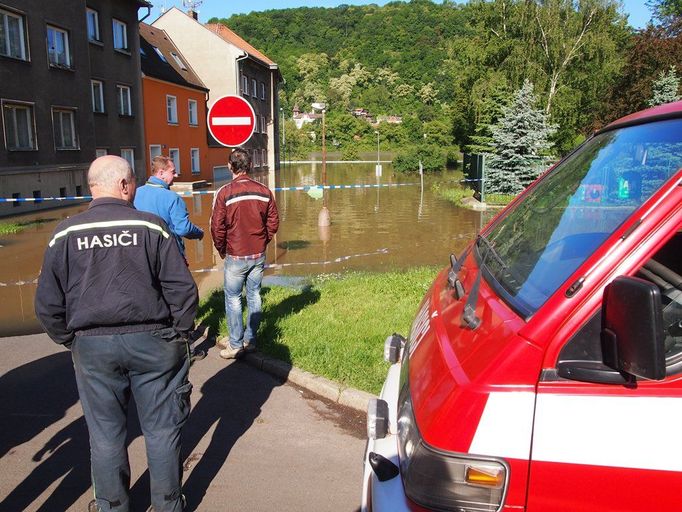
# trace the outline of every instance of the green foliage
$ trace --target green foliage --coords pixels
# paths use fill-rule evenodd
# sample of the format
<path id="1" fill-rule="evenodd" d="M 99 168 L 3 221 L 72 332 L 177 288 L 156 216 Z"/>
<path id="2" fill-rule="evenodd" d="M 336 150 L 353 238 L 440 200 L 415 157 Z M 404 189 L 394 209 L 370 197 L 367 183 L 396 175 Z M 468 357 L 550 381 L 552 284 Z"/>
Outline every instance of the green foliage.
<path id="1" fill-rule="evenodd" d="M 264 354 L 286 361 L 301 369 L 320 375 L 346 385 L 377 394 L 385 378 L 388 365 L 383 359 L 383 344 L 388 333 L 397 332 L 407 335 L 420 301 L 430 286 L 437 272 L 436 268 L 417 268 L 385 273 L 352 273 L 341 275 L 323 275 L 315 279 L 311 286 L 301 289 L 276 286 L 263 288 L 263 319 L 258 333 L 259 347 Z M 226 335 L 223 291 L 214 292 L 200 303 L 198 320 L 209 326 L 220 337 Z"/>
<path id="2" fill-rule="evenodd" d="M 655 106 L 676 101 L 677 101 L 682 97 L 678 94 L 680 87 L 680 79 L 677 75 L 675 66 L 671 66 L 668 71 L 668 73 L 661 72 L 658 78 L 653 85 L 653 93 L 651 98 L 648 102 L 649 106 Z"/>
<path id="3" fill-rule="evenodd" d="M 503 116 L 497 124 L 491 128 L 493 153 L 488 159 L 485 183 L 486 191 L 492 193 L 515 194 L 521 191 L 535 179 L 544 168 L 544 157 L 548 154 L 551 144 L 548 139 L 557 128 L 548 123 L 546 114 L 535 106 L 536 98 L 533 92 L 533 86 L 529 81 L 525 81 L 523 87 L 516 93 L 512 104 L 502 110 Z"/>
<path id="4" fill-rule="evenodd" d="M 437 146 L 429 145 L 427 146 L 411 146 L 397 153 L 393 160 L 393 169 L 397 172 L 406 173 L 419 172 L 419 162 L 421 161 L 424 172 L 437 172 L 446 169 L 446 156 L 447 150 Z"/>

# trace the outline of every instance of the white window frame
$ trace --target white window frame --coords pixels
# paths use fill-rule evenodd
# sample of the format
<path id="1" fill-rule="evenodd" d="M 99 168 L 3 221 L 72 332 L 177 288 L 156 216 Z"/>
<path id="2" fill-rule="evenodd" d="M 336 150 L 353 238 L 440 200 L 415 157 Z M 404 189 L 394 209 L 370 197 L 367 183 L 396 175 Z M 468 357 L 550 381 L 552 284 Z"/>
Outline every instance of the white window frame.
<path id="1" fill-rule="evenodd" d="M 155 52 L 160 59 L 165 63 L 168 63 L 166 58 L 159 48 L 154 46 L 153 49 L 154 47 Z"/>
<path id="2" fill-rule="evenodd" d="M 150 144 L 149 146 L 150 166 L 154 157 L 163 155 L 162 154 L 162 146 L 158 144 Z"/>
<path id="3" fill-rule="evenodd" d="M 190 126 L 198 126 L 198 102 L 192 99 L 188 99 L 188 117 Z"/>
<path id="4" fill-rule="evenodd" d="M 100 35 L 99 19 L 99 15 L 98 11 L 90 8 L 86 8 L 86 20 L 88 40 L 100 43 L 102 42 Z"/>
<path id="5" fill-rule="evenodd" d="M 247 96 L 249 93 L 249 85 L 248 78 L 246 75 L 242 75 L 242 95 Z"/>
<path id="6" fill-rule="evenodd" d="M 180 152 L 179 148 L 169 148 L 169 157 L 173 162 L 175 166 L 175 175 L 178 176 L 181 174 L 180 157 Z"/>
<path id="7" fill-rule="evenodd" d="M 69 35 L 68 31 L 53 25 L 46 25 L 47 37 L 47 42 L 48 62 L 50 66 L 64 68 L 72 68 L 72 61 L 69 43 Z M 58 37 L 59 35 L 63 46 L 63 52 L 59 52 L 56 46 L 58 43 Z M 52 32 L 55 46 L 51 50 L 50 43 L 50 35 Z M 59 57 L 63 55 L 63 59 Z"/>
<path id="8" fill-rule="evenodd" d="M 4 39 L 0 48 L 4 47 L 5 51 L 0 52 L 0 55 L 7 57 L 23 60 L 29 60 L 28 55 L 26 41 L 26 19 L 23 15 L 2 9 L 0 9 L 0 24 L 2 24 Z M 9 18 L 17 19 L 19 29 L 18 34 L 19 38 L 18 45 L 19 43 L 18 53 L 12 54 L 11 46 L 12 47 L 10 36 Z"/>
<path id="9" fill-rule="evenodd" d="M 96 148 L 95 154 L 96 158 L 98 158 L 102 156 L 106 156 L 108 154 L 108 150 L 105 148 Z"/>
<path id="10" fill-rule="evenodd" d="M 260 167 L 260 153 L 257 151 L 259 150 L 254 150 L 253 155 L 253 164 L 254 168 L 256 168 Z"/>
<path id="11" fill-rule="evenodd" d="M 56 150 L 79 150 L 79 144 L 76 120 L 76 109 L 67 107 L 52 107 L 52 116 L 54 140 Z M 71 144 L 67 144 L 67 140 L 64 129 L 65 123 L 70 131 L 71 140 Z"/>
<path id="12" fill-rule="evenodd" d="M 190 148 L 190 162 L 191 174 L 195 175 L 196 174 L 200 174 L 201 171 L 200 166 L 200 153 L 199 148 Z"/>
<path id="13" fill-rule="evenodd" d="M 119 84 L 117 84 L 117 110 L 119 115 L 124 116 L 132 116 L 132 109 L 131 90 L 130 86 Z M 124 96 L 124 91 L 126 93 Z"/>
<path id="14" fill-rule="evenodd" d="M 266 97 L 265 96 L 265 84 L 266 83 L 262 82 L 260 84 L 260 99 L 264 101 L 265 101 Z"/>
<path id="15" fill-rule="evenodd" d="M 257 98 L 258 91 L 257 90 L 257 80 L 254 78 L 252 78 L 251 81 L 251 93 L 252 97 Z"/>
<path id="16" fill-rule="evenodd" d="M 112 34 L 113 46 L 114 50 L 126 52 L 130 51 L 128 44 L 127 23 L 124 22 L 115 18 L 112 18 Z"/>
<path id="17" fill-rule="evenodd" d="M 92 108 L 94 113 L 105 113 L 104 94 L 104 86 L 103 82 L 99 80 L 91 79 L 91 88 Z M 97 103 L 99 99 L 100 110 L 97 109 Z"/>
<path id="18" fill-rule="evenodd" d="M 178 123 L 177 97 L 173 95 L 166 95 L 166 102 L 167 120 L 168 124 L 177 125 Z"/>
<path id="19" fill-rule="evenodd" d="M 38 150 L 36 134 L 34 107 L 33 103 L 22 102 L 2 99 L 0 102 L 2 110 L 2 116 L 5 146 L 8 151 L 34 151 Z M 24 112 L 26 123 L 28 146 L 19 146 L 19 132 L 17 124 L 17 110 Z M 10 145 L 9 136 L 11 131 L 7 128 L 12 125 L 14 136 L 14 141 Z"/>
<path id="20" fill-rule="evenodd" d="M 120 156 L 126 160 L 129 164 L 134 173 L 135 169 L 135 161 L 134 148 L 121 148 L 120 152 Z"/>
<path id="21" fill-rule="evenodd" d="M 171 51 L 171 55 L 181 69 L 185 71 L 188 69 L 180 57 L 176 53 L 172 52 Z"/>
<path id="22" fill-rule="evenodd" d="M 263 148 L 262 150 L 261 148 L 261 154 L 262 166 L 266 166 L 268 165 L 267 158 L 267 150 Z"/>
<path id="23" fill-rule="evenodd" d="M 267 127 L 266 120 L 265 116 L 260 115 L 261 123 L 261 132 L 262 134 L 266 134 L 267 132 Z"/>

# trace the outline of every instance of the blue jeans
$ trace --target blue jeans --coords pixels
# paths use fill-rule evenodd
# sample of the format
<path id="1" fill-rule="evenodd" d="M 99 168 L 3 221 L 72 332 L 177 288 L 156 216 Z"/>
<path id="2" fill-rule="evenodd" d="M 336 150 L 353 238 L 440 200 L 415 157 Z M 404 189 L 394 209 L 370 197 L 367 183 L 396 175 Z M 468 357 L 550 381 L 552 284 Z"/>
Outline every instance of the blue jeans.
<path id="1" fill-rule="evenodd" d="M 229 330 L 229 343 L 231 348 L 236 349 L 241 348 L 245 342 L 255 346 L 257 333 L 261 318 L 261 311 L 262 307 L 260 292 L 264 268 L 265 256 L 255 259 L 237 259 L 228 255 L 225 259 L 224 266 L 224 284 L 226 317 Z M 246 329 L 244 327 L 242 308 L 242 289 L 246 286 L 246 300 L 248 309 Z"/>
<path id="2" fill-rule="evenodd" d="M 126 442 L 127 409 L 131 392 L 135 399 L 140 424 L 145 440 L 150 478 L 151 502 L 156 512 L 180 512 L 183 508 L 181 489 L 182 472 L 181 461 L 181 430 L 189 415 L 192 384 L 188 381 L 189 364 L 188 346 L 171 327 L 161 330 L 115 335 L 77 336 L 72 346 L 72 355 L 79 394 L 90 437 L 92 482 L 98 509 L 102 511 L 128 512 L 130 508 L 129 498 L 130 472 Z"/>

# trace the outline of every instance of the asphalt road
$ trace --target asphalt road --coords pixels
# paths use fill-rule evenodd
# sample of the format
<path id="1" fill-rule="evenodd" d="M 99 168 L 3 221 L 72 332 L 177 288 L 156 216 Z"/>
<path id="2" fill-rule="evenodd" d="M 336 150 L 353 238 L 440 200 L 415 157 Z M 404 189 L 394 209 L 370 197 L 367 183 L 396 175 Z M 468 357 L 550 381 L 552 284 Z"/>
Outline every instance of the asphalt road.
<path id="1" fill-rule="evenodd" d="M 206 358 L 195 363 L 189 376 L 193 384 L 192 412 L 184 433 L 183 451 L 185 458 L 184 491 L 192 511 L 341 511 L 354 512 L 359 509 L 365 436 L 363 414 L 325 400 L 303 389 L 286 383 L 241 361 L 229 363 L 219 358 L 217 348 L 211 348 Z M 76 389 L 70 353 L 50 341 L 46 335 L 0 338 L 3 355 L 0 363 L 0 511 L 85 511 L 92 496 L 89 475 L 89 452 L 86 427 Z M 133 512 L 149 509 L 148 482 L 143 439 L 133 413 L 129 427 L 129 451 L 131 463 Z"/>

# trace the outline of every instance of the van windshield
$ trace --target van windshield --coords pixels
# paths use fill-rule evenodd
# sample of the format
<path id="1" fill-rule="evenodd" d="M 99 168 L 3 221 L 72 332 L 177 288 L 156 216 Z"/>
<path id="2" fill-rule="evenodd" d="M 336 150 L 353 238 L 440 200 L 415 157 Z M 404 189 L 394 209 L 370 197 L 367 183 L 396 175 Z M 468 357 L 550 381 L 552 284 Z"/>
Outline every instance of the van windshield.
<path id="1" fill-rule="evenodd" d="M 511 211 L 494 225 L 486 235 L 488 244 L 478 240 L 477 253 L 487 279 L 517 312 L 527 317 L 534 313 L 607 238 L 646 200 L 682 167 L 682 119 L 671 119 L 607 132 L 597 135 L 562 162 L 550 173 Z"/>

